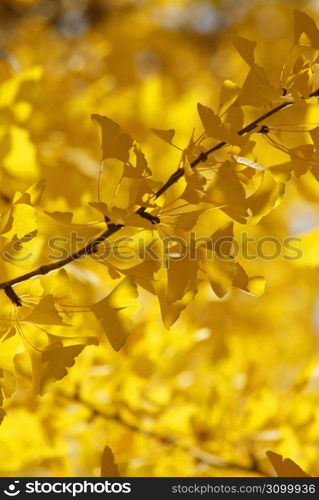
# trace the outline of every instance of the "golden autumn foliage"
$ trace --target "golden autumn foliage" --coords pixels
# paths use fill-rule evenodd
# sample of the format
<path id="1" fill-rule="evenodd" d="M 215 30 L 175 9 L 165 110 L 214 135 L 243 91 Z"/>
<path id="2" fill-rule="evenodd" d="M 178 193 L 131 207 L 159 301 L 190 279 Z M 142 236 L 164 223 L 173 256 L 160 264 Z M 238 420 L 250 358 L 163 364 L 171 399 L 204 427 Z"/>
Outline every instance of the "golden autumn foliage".
<path id="1" fill-rule="evenodd" d="M 0 5 L 2 23 L 0 59 L 0 271 L 0 386 L 1 390 L 0 469 L 1 476 L 47 475 L 58 476 L 289 476 L 318 476 L 319 398 L 319 303 L 318 299 L 319 233 L 319 13 L 314 1 L 260 2 L 165 0 L 139 2 L 134 0 L 14 0 Z"/>

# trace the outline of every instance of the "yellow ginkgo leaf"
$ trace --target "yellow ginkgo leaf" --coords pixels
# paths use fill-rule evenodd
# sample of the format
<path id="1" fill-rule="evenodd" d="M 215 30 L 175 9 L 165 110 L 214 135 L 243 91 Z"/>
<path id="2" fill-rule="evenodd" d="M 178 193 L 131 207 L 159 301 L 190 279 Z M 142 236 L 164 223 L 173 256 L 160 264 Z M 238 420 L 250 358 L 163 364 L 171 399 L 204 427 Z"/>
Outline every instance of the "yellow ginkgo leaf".
<path id="1" fill-rule="evenodd" d="M 100 476 L 103 477 L 120 477 L 118 466 L 116 465 L 113 453 L 110 447 L 106 446 L 105 445 L 101 458 L 101 471 Z"/>
<path id="2" fill-rule="evenodd" d="M 133 152 L 135 156 L 135 166 L 129 165 L 131 164 L 126 164 L 124 170 L 124 177 L 131 177 L 140 179 L 141 177 L 145 177 L 150 176 L 152 172 L 148 166 L 147 161 L 144 154 L 141 149 L 134 144 L 133 148 Z"/>
<path id="3" fill-rule="evenodd" d="M 63 346 L 62 342 L 57 342 L 49 346 L 50 347 L 41 353 L 40 364 L 39 385 L 40 383 L 39 392 L 42 394 L 50 384 L 63 378 L 67 373 L 67 369 L 74 365 L 75 359 L 82 351 L 87 344 Z"/>
<path id="4" fill-rule="evenodd" d="M 218 257 L 223 257 L 227 258 L 231 255 L 232 247 L 232 242 L 234 235 L 234 226 L 233 222 L 228 222 L 216 230 L 209 238 L 209 243 L 208 248 L 211 248 Z"/>
<path id="5" fill-rule="evenodd" d="M 50 293 L 41 298 L 40 302 L 36 305 L 29 315 L 22 320 L 29 323 L 34 323 L 42 325 L 50 325 L 69 326 L 63 320 L 59 314 L 55 306 L 53 297 Z"/>
<path id="6" fill-rule="evenodd" d="M 235 266 L 234 262 L 230 260 L 216 259 L 206 259 L 204 263 L 204 268 L 211 286 L 214 292 L 219 298 L 223 298 L 231 288 L 232 284 L 233 277 L 235 272 Z"/>
<path id="7" fill-rule="evenodd" d="M 57 300 L 62 299 L 68 296 L 70 291 L 71 286 L 69 277 L 67 272 L 65 269 L 61 269 L 53 275 L 45 276 L 40 279 L 42 286 L 46 294 L 50 294 Z"/>
<path id="8" fill-rule="evenodd" d="M 174 227 L 187 231 L 190 231 L 195 225 L 197 221 L 200 216 L 204 211 L 204 209 L 199 209 L 197 210 L 192 210 L 181 214 L 175 217 L 174 216 L 175 221 L 173 224 Z"/>
<path id="9" fill-rule="evenodd" d="M 256 46 L 256 42 L 252 41 L 249 40 L 239 36 L 234 36 L 233 41 L 234 46 L 240 55 L 250 67 L 255 66 L 254 51 Z"/>
<path id="10" fill-rule="evenodd" d="M 188 254 L 178 259 L 170 259 L 167 272 L 167 298 L 168 302 L 174 302 L 182 299 L 189 292 L 195 295 L 197 291 L 198 279 L 197 280 L 198 262 L 194 259 L 190 259 Z"/>
<path id="11" fill-rule="evenodd" d="M 56 211 L 52 212 L 44 211 L 47 215 L 51 217 L 57 221 L 62 223 L 63 224 L 69 225 L 72 224 L 73 214 L 72 212 L 62 212 Z"/>
<path id="12" fill-rule="evenodd" d="M 123 186 L 122 184 L 124 177 L 124 172 L 126 168 L 122 161 L 117 159 L 106 159 L 103 163 L 102 177 L 108 180 L 102 184 L 99 203 L 101 208 L 105 204 L 110 209 L 114 205 L 118 206 L 125 209 L 129 206 L 130 192 L 127 185 Z M 126 178 L 125 181 L 129 181 L 133 179 Z"/>
<path id="13" fill-rule="evenodd" d="M 138 306 L 136 301 L 137 295 L 137 288 L 132 277 L 127 277 L 121 281 L 111 293 L 103 299 L 96 303 L 90 306 L 91 310 L 101 324 L 106 335 L 111 345 L 115 351 L 119 351 L 126 341 L 128 336 L 131 332 L 133 327 L 130 317 L 136 310 Z"/>
<path id="14" fill-rule="evenodd" d="M 232 129 L 237 131 L 243 128 L 244 120 L 244 113 L 242 108 L 236 104 L 228 109 L 225 113 L 224 118 L 225 116 L 225 120 L 232 128 Z M 253 141 L 249 140 L 248 142 L 249 144 Z M 247 147 L 245 143 L 245 148 Z"/>
<path id="15" fill-rule="evenodd" d="M 170 302 L 167 297 L 167 290 L 164 282 L 160 280 L 154 280 L 153 285 L 155 291 L 157 296 L 160 307 L 161 315 L 163 324 L 168 330 L 176 322 L 179 317 L 181 313 L 194 298 L 194 292 L 190 291 L 185 294 L 182 299 Z"/>
<path id="16" fill-rule="evenodd" d="M 237 288 L 252 295 L 256 296 L 260 296 L 264 293 L 266 282 L 264 276 L 258 276 L 248 277 L 247 273 L 239 263 L 236 263 L 236 273 L 233 279 L 233 287 Z"/>
<path id="17" fill-rule="evenodd" d="M 306 98 L 310 95 L 313 89 L 313 82 L 312 71 L 308 68 L 307 68 L 298 72 L 295 76 L 293 81 L 294 85 L 294 88 L 298 91 L 300 95 Z"/>
<path id="18" fill-rule="evenodd" d="M 275 99 L 278 99 L 279 92 L 278 88 L 271 86 L 269 82 L 264 69 L 258 65 L 254 65 L 249 71 L 247 76 L 243 84 L 238 97 L 237 103 L 241 105 L 249 105 L 259 107 L 264 103 L 268 105 Z"/>
<path id="19" fill-rule="evenodd" d="M 240 87 L 235 83 L 230 80 L 225 80 L 222 85 L 221 89 L 220 98 L 220 112 L 223 112 L 233 105 L 236 100 L 238 96 L 240 91 Z"/>
<path id="20" fill-rule="evenodd" d="M 266 454 L 272 465 L 278 477 L 312 477 L 302 470 L 300 466 L 298 466 L 295 462 L 288 458 L 283 459 L 282 455 L 275 453 L 271 451 L 267 451 Z"/>
<path id="21" fill-rule="evenodd" d="M 158 264 L 154 259 L 149 258 L 144 260 L 143 262 L 133 266 L 126 269 L 121 269 L 121 273 L 127 276 L 133 277 L 136 284 L 153 294 L 155 293 L 152 283 L 154 279 L 154 273 Z M 121 277 L 117 272 L 116 278 Z"/>
<path id="22" fill-rule="evenodd" d="M 314 145 L 310 144 L 305 144 L 294 148 L 290 149 L 291 162 L 291 166 L 294 171 L 296 176 L 299 177 L 307 172 L 311 168 L 314 163 L 313 157 Z"/>
<path id="23" fill-rule="evenodd" d="M 219 169 L 219 174 L 212 181 L 207 189 L 207 193 L 209 196 L 211 201 L 219 205 L 220 205 L 222 211 L 224 212 L 237 222 L 242 223 L 246 223 L 246 218 L 248 215 L 246 203 L 246 193 L 234 169 L 234 165 L 229 162 L 225 162 Z"/>
<path id="24" fill-rule="evenodd" d="M 203 105 L 200 103 L 197 104 L 198 113 L 206 133 L 208 137 L 216 137 L 217 134 L 218 136 L 218 129 L 221 125 L 221 121 L 219 117 L 213 112 L 213 110 L 208 107 Z"/>
<path id="25" fill-rule="evenodd" d="M 110 217 L 110 210 L 106 203 L 102 202 L 89 202 L 90 207 L 91 206 L 106 217 Z"/>
<path id="26" fill-rule="evenodd" d="M 215 294 L 220 298 L 224 297 L 231 287 L 234 274 L 235 274 L 235 267 L 232 255 L 233 223 L 231 222 L 222 226 L 211 235 L 207 242 L 199 246 L 198 251 L 201 267 L 205 272 L 208 279 Z"/>
<path id="27" fill-rule="evenodd" d="M 16 233 L 18 238 L 22 238 L 25 234 L 31 233 L 37 229 L 36 224 L 37 218 L 37 214 L 35 208 L 30 205 L 20 204 L 14 204 L 12 211 L 13 219 L 11 228 L 12 232 Z"/>
<path id="28" fill-rule="evenodd" d="M 172 142 L 175 135 L 175 130 L 173 129 L 164 130 L 151 128 L 150 130 L 156 135 L 164 141 L 168 143 L 173 145 L 173 143 Z"/>
<path id="29" fill-rule="evenodd" d="M 248 138 L 241 135 L 237 134 L 237 132 L 231 128 L 230 124 L 226 123 L 222 123 L 220 118 L 215 114 L 213 110 L 208 107 L 198 103 L 197 107 L 200 118 L 206 133 L 208 137 L 211 137 L 229 144 L 234 145 L 241 147 L 247 142 Z"/>
<path id="30" fill-rule="evenodd" d="M 319 31 L 314 20 L 310 16 L 304 12 L 296 9 L 294 12 L 295 41 L 296 45 L 300 43 L 302 35 L 306 35 L 308 41 L 314 48 L 319 49 Z M 304 40 L 301 42 L 304 43 Z"/>
<path id="31" fill-rule="evenodd" d="M 291 175 L 293 167 L 292 163 L 289 161 L 290 162 L 285 162 L 278 164 L 272 166 L 268 168 L 272 175 L 275 180 L 284 183 L 282 182 L 287 182 L 291 177 Z"/>
<path id="32" fill-rule="evenodd" d="M 273 178 L 271 174 L 266 170 L 263 174 L 263 179 L 259 187 L 254 194 L 250 196 L 247 200 L 247 206 L 250 210 L 252 215 L 252 219 L 253 223 L 257 223 L 265 216 L 278 206 L 282 200 L 285 190 L 285 184 L 281 182 L 276 182 Z"/>
<path id="33" fill-rule="evenodd" d="M 187 158 L 185 158 L 184 166 L 184 170 L 186 185 L 185 189 L 181 195 L 181 198 L 188 202 L 192 204 L 198 204 L 200 200 L 204 198 L 206 194 L 204 188 L 206 181 L 205 177 L 200 174 L 196 169 L 192 169 Z"/>
<path id="34" fill-rule="evenodd" d="M 44 190 L 46 181 L 43 179 L 30 186 L 22 195 L 19 195 L 16 200 L 16 198 L 14 198 L 14 202 L 17 204 L 21 203 L 24 204 L 31 204 L 29 205 L 34 206 L 38 205 L 41 200 L 42 195 Z"/>
<path id="35" fill-rule="evenodd" d="M 109 158 L 115 158 L 124 161 L 124 162 L 129 160 L 129 151 L 133 144 L 133 140 L 129 135 L 125 133 L 121 133 L 121 130 L 118 124 L 113 121 L 105 116 L 94 114 L 92 116 L 93 121 L 97 123 L 101 128 L 102 157 L 102 161 Z"/>

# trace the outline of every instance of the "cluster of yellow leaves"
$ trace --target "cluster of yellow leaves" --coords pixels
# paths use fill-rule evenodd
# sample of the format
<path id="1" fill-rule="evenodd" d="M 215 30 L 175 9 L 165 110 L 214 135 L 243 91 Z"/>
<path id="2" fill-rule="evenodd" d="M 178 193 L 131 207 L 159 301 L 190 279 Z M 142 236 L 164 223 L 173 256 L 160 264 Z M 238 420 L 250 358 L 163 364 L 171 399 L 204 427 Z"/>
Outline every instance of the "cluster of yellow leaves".
<path id="1" fill-rule="evenodd" d="M 151 256 L 118 259 L 113 254 L 103 257 L 103 244 L 93 258 L 82 259 L 48 275 L 23 282 L 14 287 L 24 306 L 18 310 L 3 293 L 1 304 L 0 384 L 3 422 L 1 431 L 3 474 L 49 471 L 54 474 L 98 474 L 103 442 L 110 445 L 122 475 L 192 475 L 272 473 L 264 452 L 270 448 L 297 459 L 300 452 L 303 465 L 316 470 L 318 423 L 314 407 L 318 352 L 310 325 L 316 298 L 313 270 L 317 268 L 316 229 L 303 240 L 306 259 L 296 263 L 247 262 L 232 255 L 232 242 L 245 230 L 258 237 L 287 235 L 296 200 L 295 187 L 307 203 L 318 204 L 318 130 L 315 92 L 318 87 L 318 30 L 313 20 L 303 12 L 295 11 L 293 48 L 281 59 L 282 71 L 262 67 L 256 51 L 256 43 L 237 35 L 245 30 L 235 29 L 234 46 L 242 61 L 228 48 L 213 49 L 221 61 L 223 50 L 229 51 L 233 67 L 214 79 L 199 61 L 206 48 L 196 41 L 190 51 L 180 34 L 165 31 L 159 42 L 147 22 L 151 6 L 126 11 L 124 6 L 122 27 L 118 26 L 118 14 L 81 38 L 66 43 L 40 19 L 32 32 L 28 19 L 21 26 L 20 38 L 11 41 L 10 50 L 23 67 L 17 70 L 9 56 L 1 60 L 0 133 L 1 178 L 0 205 L 1 281 L 6 281 L 77 250 L 70 234 L 77 233 L 83 244 L 103 232 L 109 223 L 124 226 L 109 242 L 124 256 L 137 251 L 141 237 L 152 250 Z M 134 37 L 140 37 L 165 64 L 165 77 L 159 72 L 138 78 L 132 68 L 136 57 L 141 56 Z M 200 85 L 193 91 L 194 76 L 187 83 L 171 55 L 172 37 L 178 41 L 178 54 L 190 55 Z M 192 232 L 200 239 L 195 259 L 179 258 L 178 238 L 188 241 Z M 245 133 L 238 133 L 246 124 L 283 103 L 293 104 Z M 102 461 L 102 475 L 118 474 L 111 450 L 106 446 Z M 177 167 L 184 169 L 182 178 L 157 199 L 156 193 Z M 193 167 L 194 161 L 221 141 L 226 144 Z M 9 441 L 26 443 L 22 452 L 9 453 Z M 156 224 L 136 212 L 141 207 L 161 221 Z M 248 64 L 248 76 L 239 84 L 225 78 L 239 79 Z M 68 447 L 77 444 L 77 458 L 69 458 Z M 100 133 L 101 155 L 90 113 Z M 53 236 L 60 238 L 59 253 L 51 243 Z M 217 241 L 226 240 L 221 259 Z M 260 274 L 266 274 L 270 285 L 264 297 L 265 280 Z M 31 432 L 21 440 L 22 430 L 27 425 Z M 30 37 L 36 42 L 39 51 L 30 48 Z M 219 102 L 213 97 L 221 83 Z M 132 31 L 137 21 L 144 29 Z"/>

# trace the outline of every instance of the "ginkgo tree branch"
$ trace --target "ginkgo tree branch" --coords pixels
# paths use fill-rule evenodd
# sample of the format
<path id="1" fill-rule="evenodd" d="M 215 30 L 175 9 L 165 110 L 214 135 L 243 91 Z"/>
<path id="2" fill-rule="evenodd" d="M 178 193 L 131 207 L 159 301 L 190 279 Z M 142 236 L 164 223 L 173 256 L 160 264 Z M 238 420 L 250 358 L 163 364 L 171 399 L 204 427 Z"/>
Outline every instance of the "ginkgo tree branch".
<path id="1" fill-rule="evenodd" d="M 261 123 L 266 119 L 293 104 L 293 102 L 283 102 L 283 103 L 272 109 L 259 117 L 238 131 L 236 133 L 240 136 L 252 131 Z M 160 196 L 165 192 L 184 175 L 184 168 L 179 168 L 174 172 L 166 182 L 155 194 L 156 199 Z M 227 145 L 227 142 L 221 141 L 207 151 L 202 153 L 190 163 L 191 168 L 196 167 L 199 163 L 207 161 L 210 155 L 223 147 Z"/>
<path id="2" fill-rule="evenodd" d="M 12 302 L 18 306 L 22 306 L 20 299 L 11 287 L 17 284 L 26 281 L 36 276 L 45 275 L 53 271 L 61 268 L 85 255 L 91 255 L 95 252 L 99 244 L 108 239 L 112 235 L 118 231 L 124 226 L 121 224 L 116 224 L 110 223 L 105 231 L 88 244 L 64 259 L 59 260 L 50 264 L 40 266 L 34 270 L 2 283 L 0 283 L 0 289 L 3 289 Z"/>
<path id="3" fill-rule="evenodd" d="M 66 258 L 44 265 L 42 265 L 32 271 L 26 273 L 4 282 L 0 283 L 0 289 L 3 289 L 8 297 L 16 306 L 22 306 L 21 300 L 12 288 L 15 285 L 28 280 L 34 277 L 48 274 L 53 271 L 61 268 L 85 255 L 89 255 L 95 252 L 99 244 L 104 241 L 124 227 L 124 224 L 119 224 L 109 223 L 106 230 L 98 236 L 92 241 L 70 255 Z M 295 103 L 288 101 L 282 103 L 251 122 L 237 132 L 238 135 L 243 135 L 256 129 L 263 121 Z M 191 168 L 196 167 L 199 163 L 207 161 L 210 155 L 228 144 L 227 142 L 221 141 L 205 152 L 201 152 L 190 164 Z M 184 168 L 178 168 L 155 194 L 155 200 L 165 192 L 183 176 L 184 172 Z M 159 218 L 146 212 L 146 207 L 141 207 L 135 212 L 144 218 L 148 219 L 151 223 L 155 224 L 160 222 Z M 319 89 L 309 94 L 309 97 L 319 96 Z"/>

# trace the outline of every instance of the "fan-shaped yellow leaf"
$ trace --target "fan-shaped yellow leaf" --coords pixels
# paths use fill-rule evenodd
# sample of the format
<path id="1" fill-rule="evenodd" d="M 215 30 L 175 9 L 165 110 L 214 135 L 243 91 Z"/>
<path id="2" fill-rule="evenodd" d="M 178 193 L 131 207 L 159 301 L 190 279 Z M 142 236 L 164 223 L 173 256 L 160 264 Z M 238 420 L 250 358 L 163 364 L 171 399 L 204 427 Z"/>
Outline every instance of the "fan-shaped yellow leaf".
<path id="1" fill-rule="evenodd" d="M 62 212 L 56 211 L 52 212 L 44 211 L 46 214 L 59 222 L 60 222 L 63 224 L 70 225 L 72 222 L 73 217 L 73 213 L 71 212 Z"/>
<path id="2" fill-rule="evenodd" d="M 63 321 L 56 308 L 54 302 L 53 295 L 49 294 L 44 296 L 27 317 L 22 320 L 29 323 L 33 323 L 45 325 L 58 325 L 69 326 Z"/>
<path id="3" fill-rule="evenodd" d="M 156 135 L 164 141 L 170 144 L 172 144 L 173 139 L 175 135 L 175 130 L 173 129 L 164 130 L 151 128 L 150 130 Z"/>
<path id="4" fill-rule="evenodd" d="M 82 351 L 87 344 L 65 346 L 60 342 L 56 342 L 43 352 L 41 356 L 40 381 L 40 391 L 41 395 L 46 390 L 48 385 L 63 378 L 67 374 L 68 370 L 67 369 L 74 365 L 75 359 Z"/>
<path id="5" fill-rule="evenodd" d="M 113 121 L 105 116 L 94 114 L 92 116 L 93 121 L 97 123 L 101 128 L 102 157 L 102 161 L 108 158 L 116 158 L 125 162 L 129 160 L 129 151 L 133 144 L 133 140 L 129 135 L 125 133 L 121 133 L 121 130 L 118 124 Z"/>
<path id="6" fill-rule="evenodd" d="M 272 211 L 273 209 L 279 205 L 282 200 L 285 190 L 285 184 L 280 182 L 276 182 L 271 175 L 266 169 L 263 174 L 263 179 L 259 188 L 247 200 L 247 207 L 251 210 L 252 216 L 252 221 L 255 223 L 259 222 L 262 218 Z"/>
<path id="7" fill-rule="evenodd" d="M 233 39 L 233 43 L 236 49 L 240 55 L 245 61 L 251 67 L 255 65 L 254 52 L 256 46 L 256 42 L 252 41 L 249 40 L 239 36 L 235 36 Z"/>
<path id="8" fill-rule="evenodd" d="M 235 83 L 230 80 L 225 80 L 222 85 L 221 89 L 220 100 L 220 112 L 223 112 L 231 106 L 236 100 L 238 96 L 240 91 L 240 87 Z"/>
<path id="9" fill-rule="evenodd" d="M 299 44 L 303 34 L 307 36 L 308 40 L 314 48 L 319 49 L 319 31 L 314 20 L 310 16 L 304 12 L 296 9 L 294 12 L 295 37 L 295 44 Z"/>
<path id="10" fill-rule="evenodd" d="M 114 350 L 119 351 L 125 343 L 133 327 L 130 317 L 136 310 L 138 305 L 136 302 L 137 294 L 137 288 L 132 277 L 127 277 L 120 282 L 120 283 L 110 294 L 100 301 L 90 306 L 91 310 L 101 324 L 108 339 Z"/>

